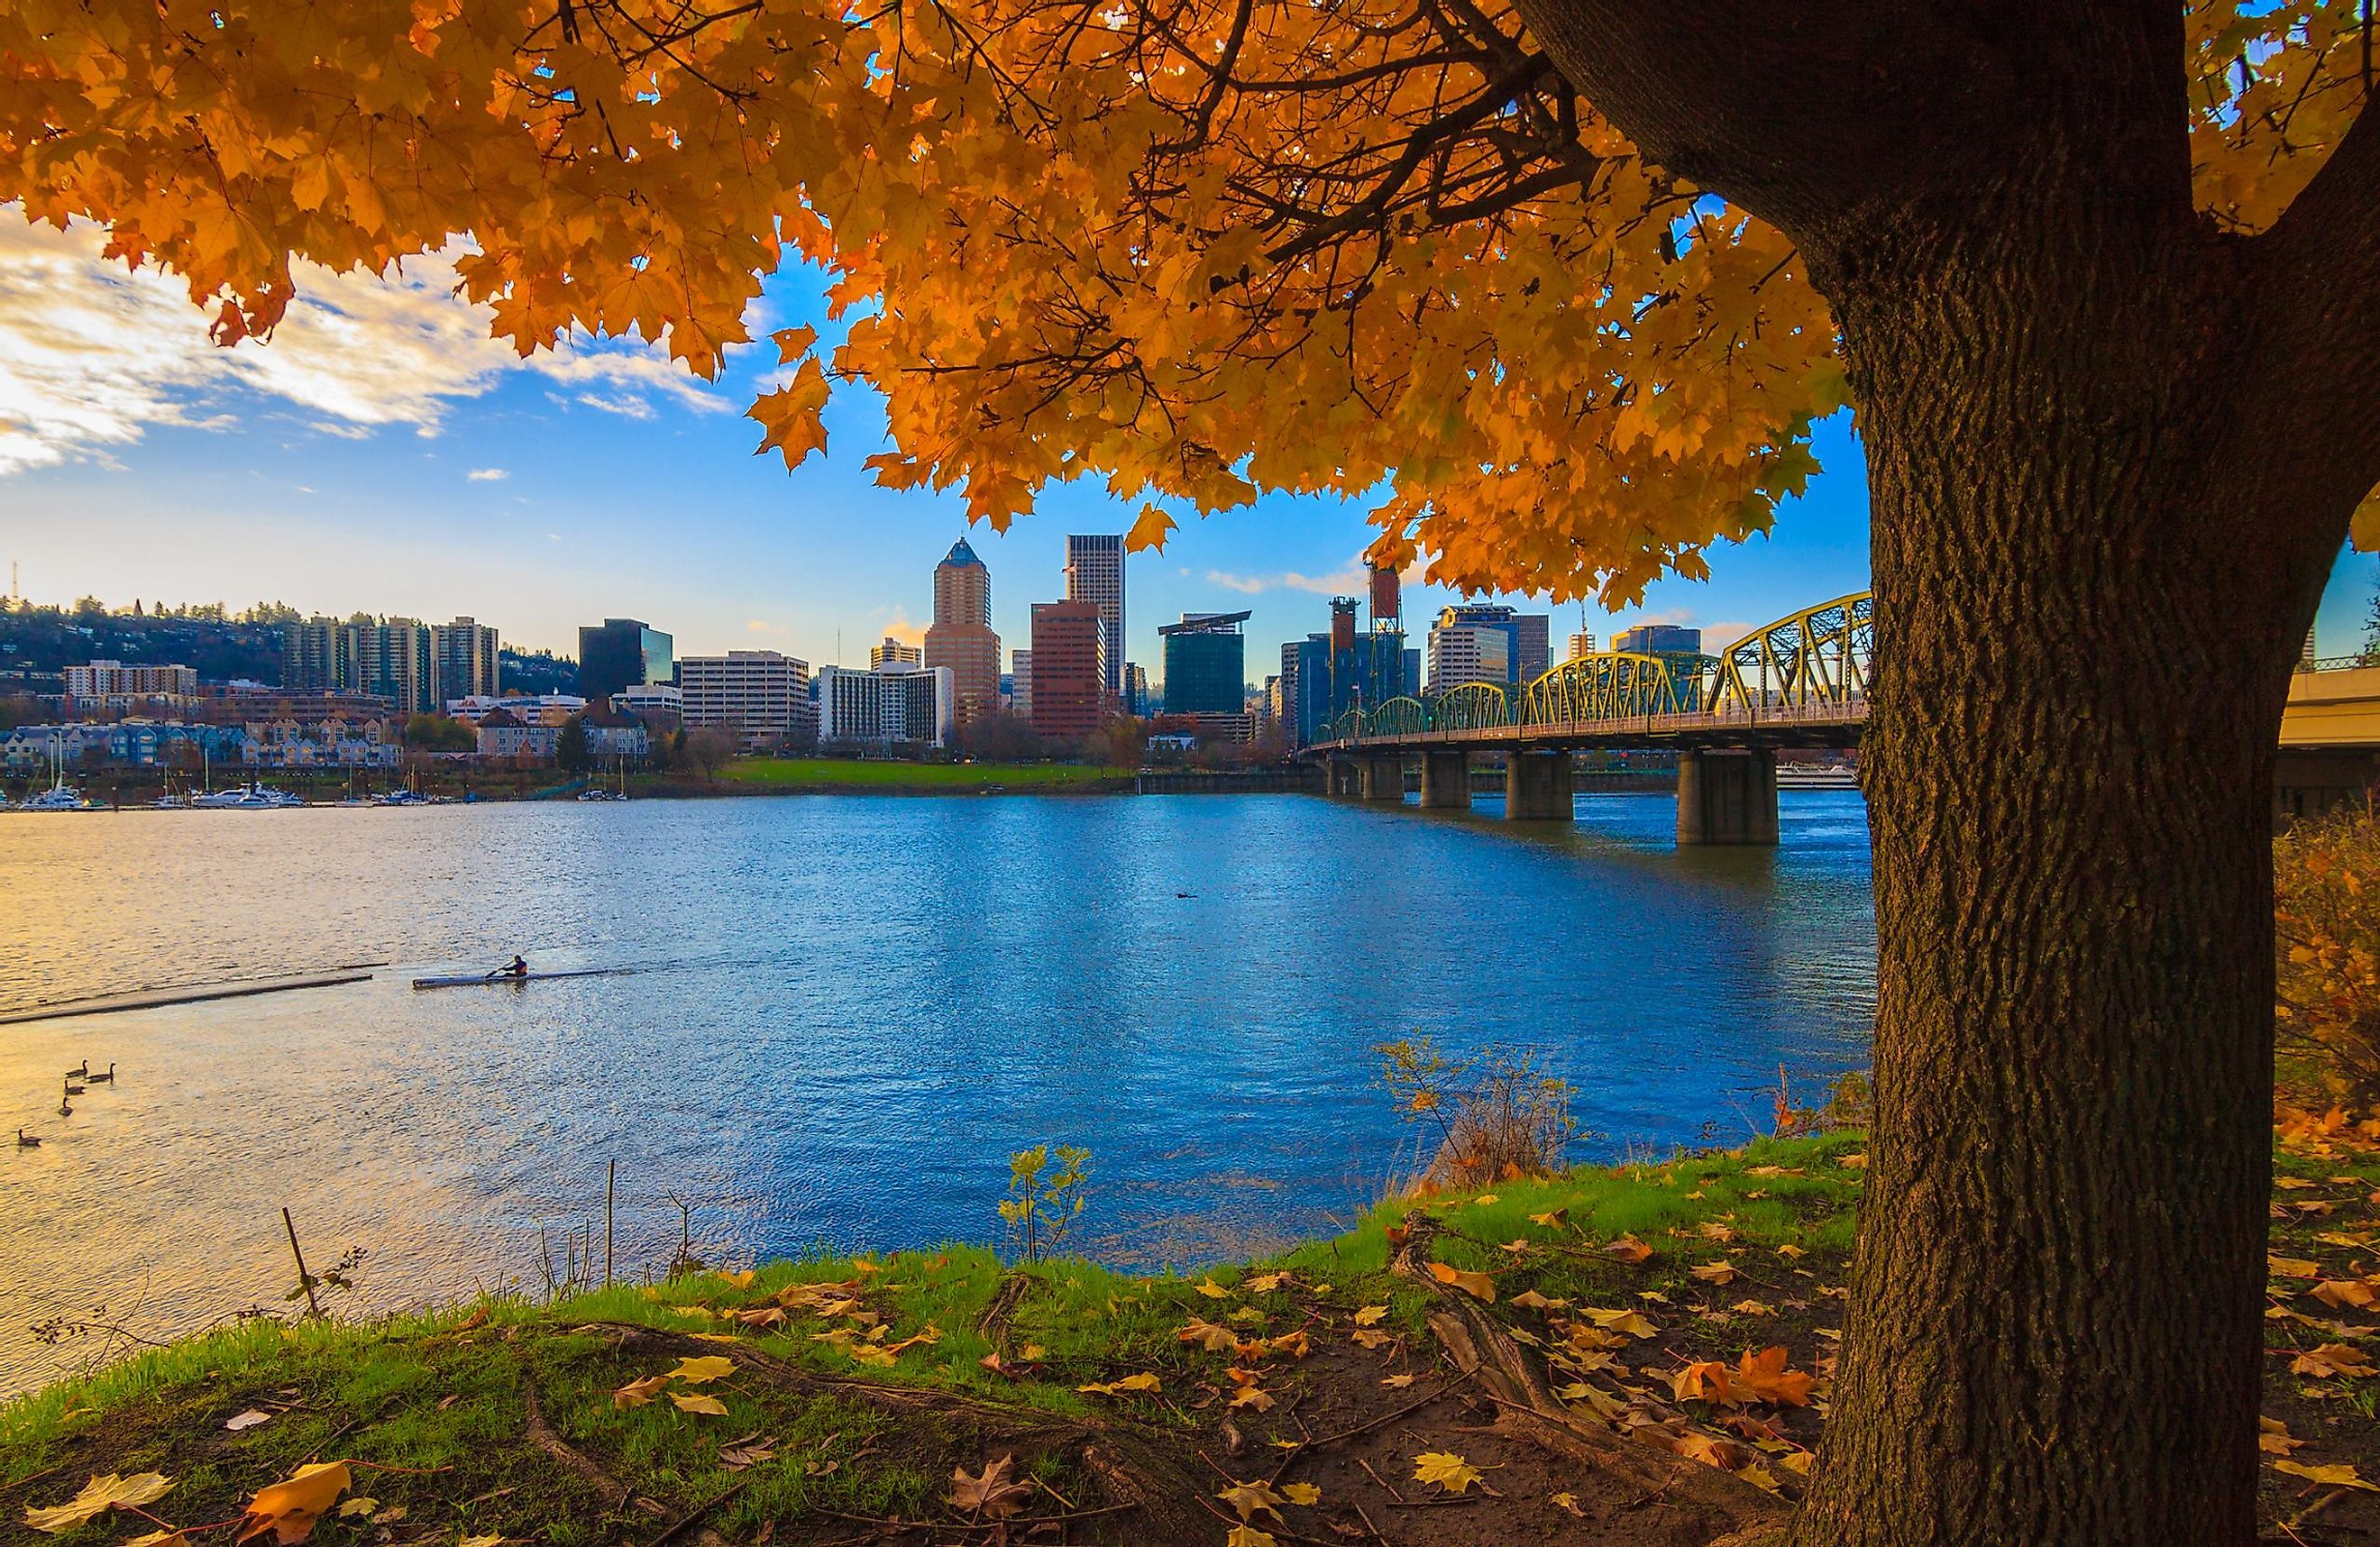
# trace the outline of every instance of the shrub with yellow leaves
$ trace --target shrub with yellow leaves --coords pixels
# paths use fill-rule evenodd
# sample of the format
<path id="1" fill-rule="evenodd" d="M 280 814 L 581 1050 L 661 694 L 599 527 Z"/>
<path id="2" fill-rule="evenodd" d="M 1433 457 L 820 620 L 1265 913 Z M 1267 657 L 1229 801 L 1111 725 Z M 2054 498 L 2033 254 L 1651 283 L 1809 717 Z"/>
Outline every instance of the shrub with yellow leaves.
<path id="1" fill-rule="evenodd" d="M 2369 810 L 2347 810 L 2295 826 L 2276 844 L 2276 895 L 2278 967 L 2277 1028 L 2280 1050 L 2336 1096 L 2365 1107 L 2380 1103 L 2380 816 Z"/>

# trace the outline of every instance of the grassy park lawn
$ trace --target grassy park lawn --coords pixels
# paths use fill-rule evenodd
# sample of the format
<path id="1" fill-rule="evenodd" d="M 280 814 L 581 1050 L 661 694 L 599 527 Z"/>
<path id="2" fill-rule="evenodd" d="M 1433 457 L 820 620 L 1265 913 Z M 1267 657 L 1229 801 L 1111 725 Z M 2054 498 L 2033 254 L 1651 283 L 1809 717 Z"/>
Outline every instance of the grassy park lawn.
<path id="1" fill-rule="evenodd" d="M 1768 1527 L 1797 1494 L 1823 1426 L 1867 1146 L 1852 1131 L 1384 1203 L 1345 1234 L 1261 1262 L 1144 1278 L 1067 1259 L 1016 1268 L 978 1247 L 704 1271 L 534 1303 L 503 1297 L 399 1319 L 240 1322 L 0 1407 L 0 1520 L 71 1500 L 91 1478 L 158 1476 L 173 1488 L 63 1538 L 109 1547 L 141 1530 L 192 1526 L 192 1547 L 224 1540 L 251 1497 L 310 1461 L 354 1463 L 310 1539 L 322 1544 L 668 1541 L 785 1544 L 929 1539 L 989 1543 L 1037 1528 L 1078 1543 L 1220 1544 L 1252 1509 L 1250 1543 L 1357 1540 L 1391 1520 L 1415 1547 L 1486 1541 L 1666 1543 Z M 2332 1530 L 2380 1526 L 2361 1479 L 2380 1474 L 2370 1357 L 2380 1320 L 2363 1299 L 2380 1199 L 2380 1132 L 2301 1116 L 2277 1135 L 2263 1514 L 2269 1528 L 2319 1513 Z"/>
<path id="2" fill-rule="evenodd" d="M 1131 775 L 1132 770 L 1051 763 L 921 763 L 852 760 L 766 758 L 737 761 L 722 771 L 722 777 L 740 783 L 788 788 L 829 787 L 966 791 L 990 788 L 1016 789 L 1090 787 Z"/>

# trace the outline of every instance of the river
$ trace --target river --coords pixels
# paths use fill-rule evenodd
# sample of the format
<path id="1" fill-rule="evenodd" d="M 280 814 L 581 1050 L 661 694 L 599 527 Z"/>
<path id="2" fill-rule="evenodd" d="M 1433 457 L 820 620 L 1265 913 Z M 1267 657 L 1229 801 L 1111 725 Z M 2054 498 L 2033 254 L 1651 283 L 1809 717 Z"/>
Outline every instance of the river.
<path id="1" fill-rule="evenodd" d="M 1009 1152 L 1045 1140 L 1087 1146 L 1095 1170 L 1084 1246 L 1129 1266 L 1194 1263 L 1330 1229 L 1378 1197 L 1414 1140 L 1377 1084 L 1372 1044 L 1420 1031 L 1458 1051 L 1495 1042 L 1538 1047 L 1577 1088 L 1584 1155 L 1744 1138 L 1783 1066 L 1802 1090 L 1864 1061 L 1873 1019 L 1875 941 L 1864 810 L 1855 792 L 1786 792 L 1778 850 L 1677 850 L 1666 797 L 1580 796 L 1574 825 L 1524 829 L 1498 822 L 1493 800 L 1463 816 L 1362 807 L 1312 797 L 747 798 L 681 802 L 0 816 L 0 1009 L 80 994 L 384 960 L 368 983 L 0 1028 L 0 1134 L 21 1124 L 43 1143 L 0 1150 L 0 1392 L 39 1383 L 91 1347 L 37 1342 L 34 1321 L 98 1308 L 152 1336 L 252 1304 L 276 1305 L 289 1283 L 283 1206 L 316 1262 L 365 1248 L 350 1306 L 395 1308 L 506 1282 L 542 1290 L 539 1244 L 601 1221 L 605 1163 L 618 1163 L 622 1271 L 650 1272 L 676 1242 L 681 1199 L 710 1260 L 995 1238 Z M 491 966 L 519 949 L 538 967 L 628 966 L 635 974 L 415 993 L 413 974 Z M 58 1117 L 58 1072 L 83 1060 L 121 1071 Z"/>

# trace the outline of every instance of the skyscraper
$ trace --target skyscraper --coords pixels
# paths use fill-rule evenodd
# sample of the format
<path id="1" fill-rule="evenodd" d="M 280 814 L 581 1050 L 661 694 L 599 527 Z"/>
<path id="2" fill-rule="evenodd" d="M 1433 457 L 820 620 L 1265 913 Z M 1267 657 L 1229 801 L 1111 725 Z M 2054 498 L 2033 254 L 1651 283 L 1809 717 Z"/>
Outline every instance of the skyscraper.
<path id="1" fill-rule="evenodd" d="M 1569 636 L 1568 660 L 1577 660 L 1596 653 L 1596 637 L 1591 631 L 1577 631 Z"/>
<path id="2" fill-rule="evenodd" d="M 682 686 L 681 713 L 686 729 L 720 728 L 735 732 L 748 749 L 807 744 L 818 734 L 818 712 L 811 696 L 809 668 L 805 661 L 765 651 L 731 651 L 723 656 L 689 656 L 675 664 Z"/>
<path id="3" fill-rule="evenodd" d="M 1122 535 L 1069 535 L 1067 541 L 1066 601 L 1096 604 L 1102 623 L 1105 655 L 1103 686 L 1109 697 L 1121 702 L 1123 688 L 1125 615 L 1124 540 Z"/>
<path id="4" fill-rule="evenodd" d="M 915 666 L 923 664 L 922 649 L 918 646 L 906 644 L 891 636 L 886 636 L 881 644 L 870 648 L 870 670 L 890 663 Z"/>
<path id="5" fill-rule="evenodd" d="M 668 682 L 675 674 L 673 637 L 635 619 L 607 618 L 600 627 L 582 627 L 579 631 L 579 692 L 590 704 L 607 704 L 612 695 L 630 686 Z"/>
<path id="6" fill-rule="evenodd" d="M 431 627 L 436 700 L 442 704 L 449 700 L 474 696 L 495 697 L 499 692 L 500 641 L 497 629 L 463 615 L 447 624 Z"/>
<path id="7" fill-rule="evenodd" d="M 934 571 L 934 621 L 925 634 L 922 660 L 926 668 L 949 667 L 955 699 L 953 722 L 959 730 L 998 713 L 1001 641 L 990 627 L 990 572 L 964 538 L 958 540 Z"/>
<path id="8" fill-rule="evenodd" d="M 1031 718 L 1035 729 L 1047 737 L 1070 740 L 1084 737 L 1099 729 L 1115 700 L 1105 687 L 1109 664 L 1105 652 L 1105 622 L 1097 605 L 1087 602 L 1070 601 L 1033 605 L 1030 675 Z"/>
<path id="9" fill-rule="evenodd" d="M 1169 715 L 1242 713 L 1245 708 L 1245 641 L 1239 627 L 1250 615 L 1248 612 L 1226 614 L 1184 614 L 1180 623 L 1159 627 L 1164 652 L 1164 711 Z"/>

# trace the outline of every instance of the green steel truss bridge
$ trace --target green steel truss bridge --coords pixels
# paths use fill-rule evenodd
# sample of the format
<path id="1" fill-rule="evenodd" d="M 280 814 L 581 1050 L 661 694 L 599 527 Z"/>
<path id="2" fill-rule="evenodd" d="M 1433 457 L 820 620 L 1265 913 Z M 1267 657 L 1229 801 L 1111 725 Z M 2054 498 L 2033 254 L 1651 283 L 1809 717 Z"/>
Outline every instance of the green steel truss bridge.
<path id="1" fill-rule="evenodd" d="M 1867 717 L 1875 644 L 1872 593 L 1864 591 L 1814 605 L 1736 640 L 1718 654 L 1604 652 L 1568 661 L 1524 685 L 1468 684 L 1425 698 L 1401 697 L 1345 713 L 1304 755 L 1328 760 L 1332 793 L 1402 802 L 1407 759 L 1421 755 L 1423 806 L 1467 806 L 1469 753 L 1507 753 L 1507 815 L 1519 819 L 1569 817 L 1570 751 L 1592 748 L 1665 748 L 1680 752 L 1679 832 L 1682 843 L 1775 843 L 1775 749 L 1855 746 Z"/>

